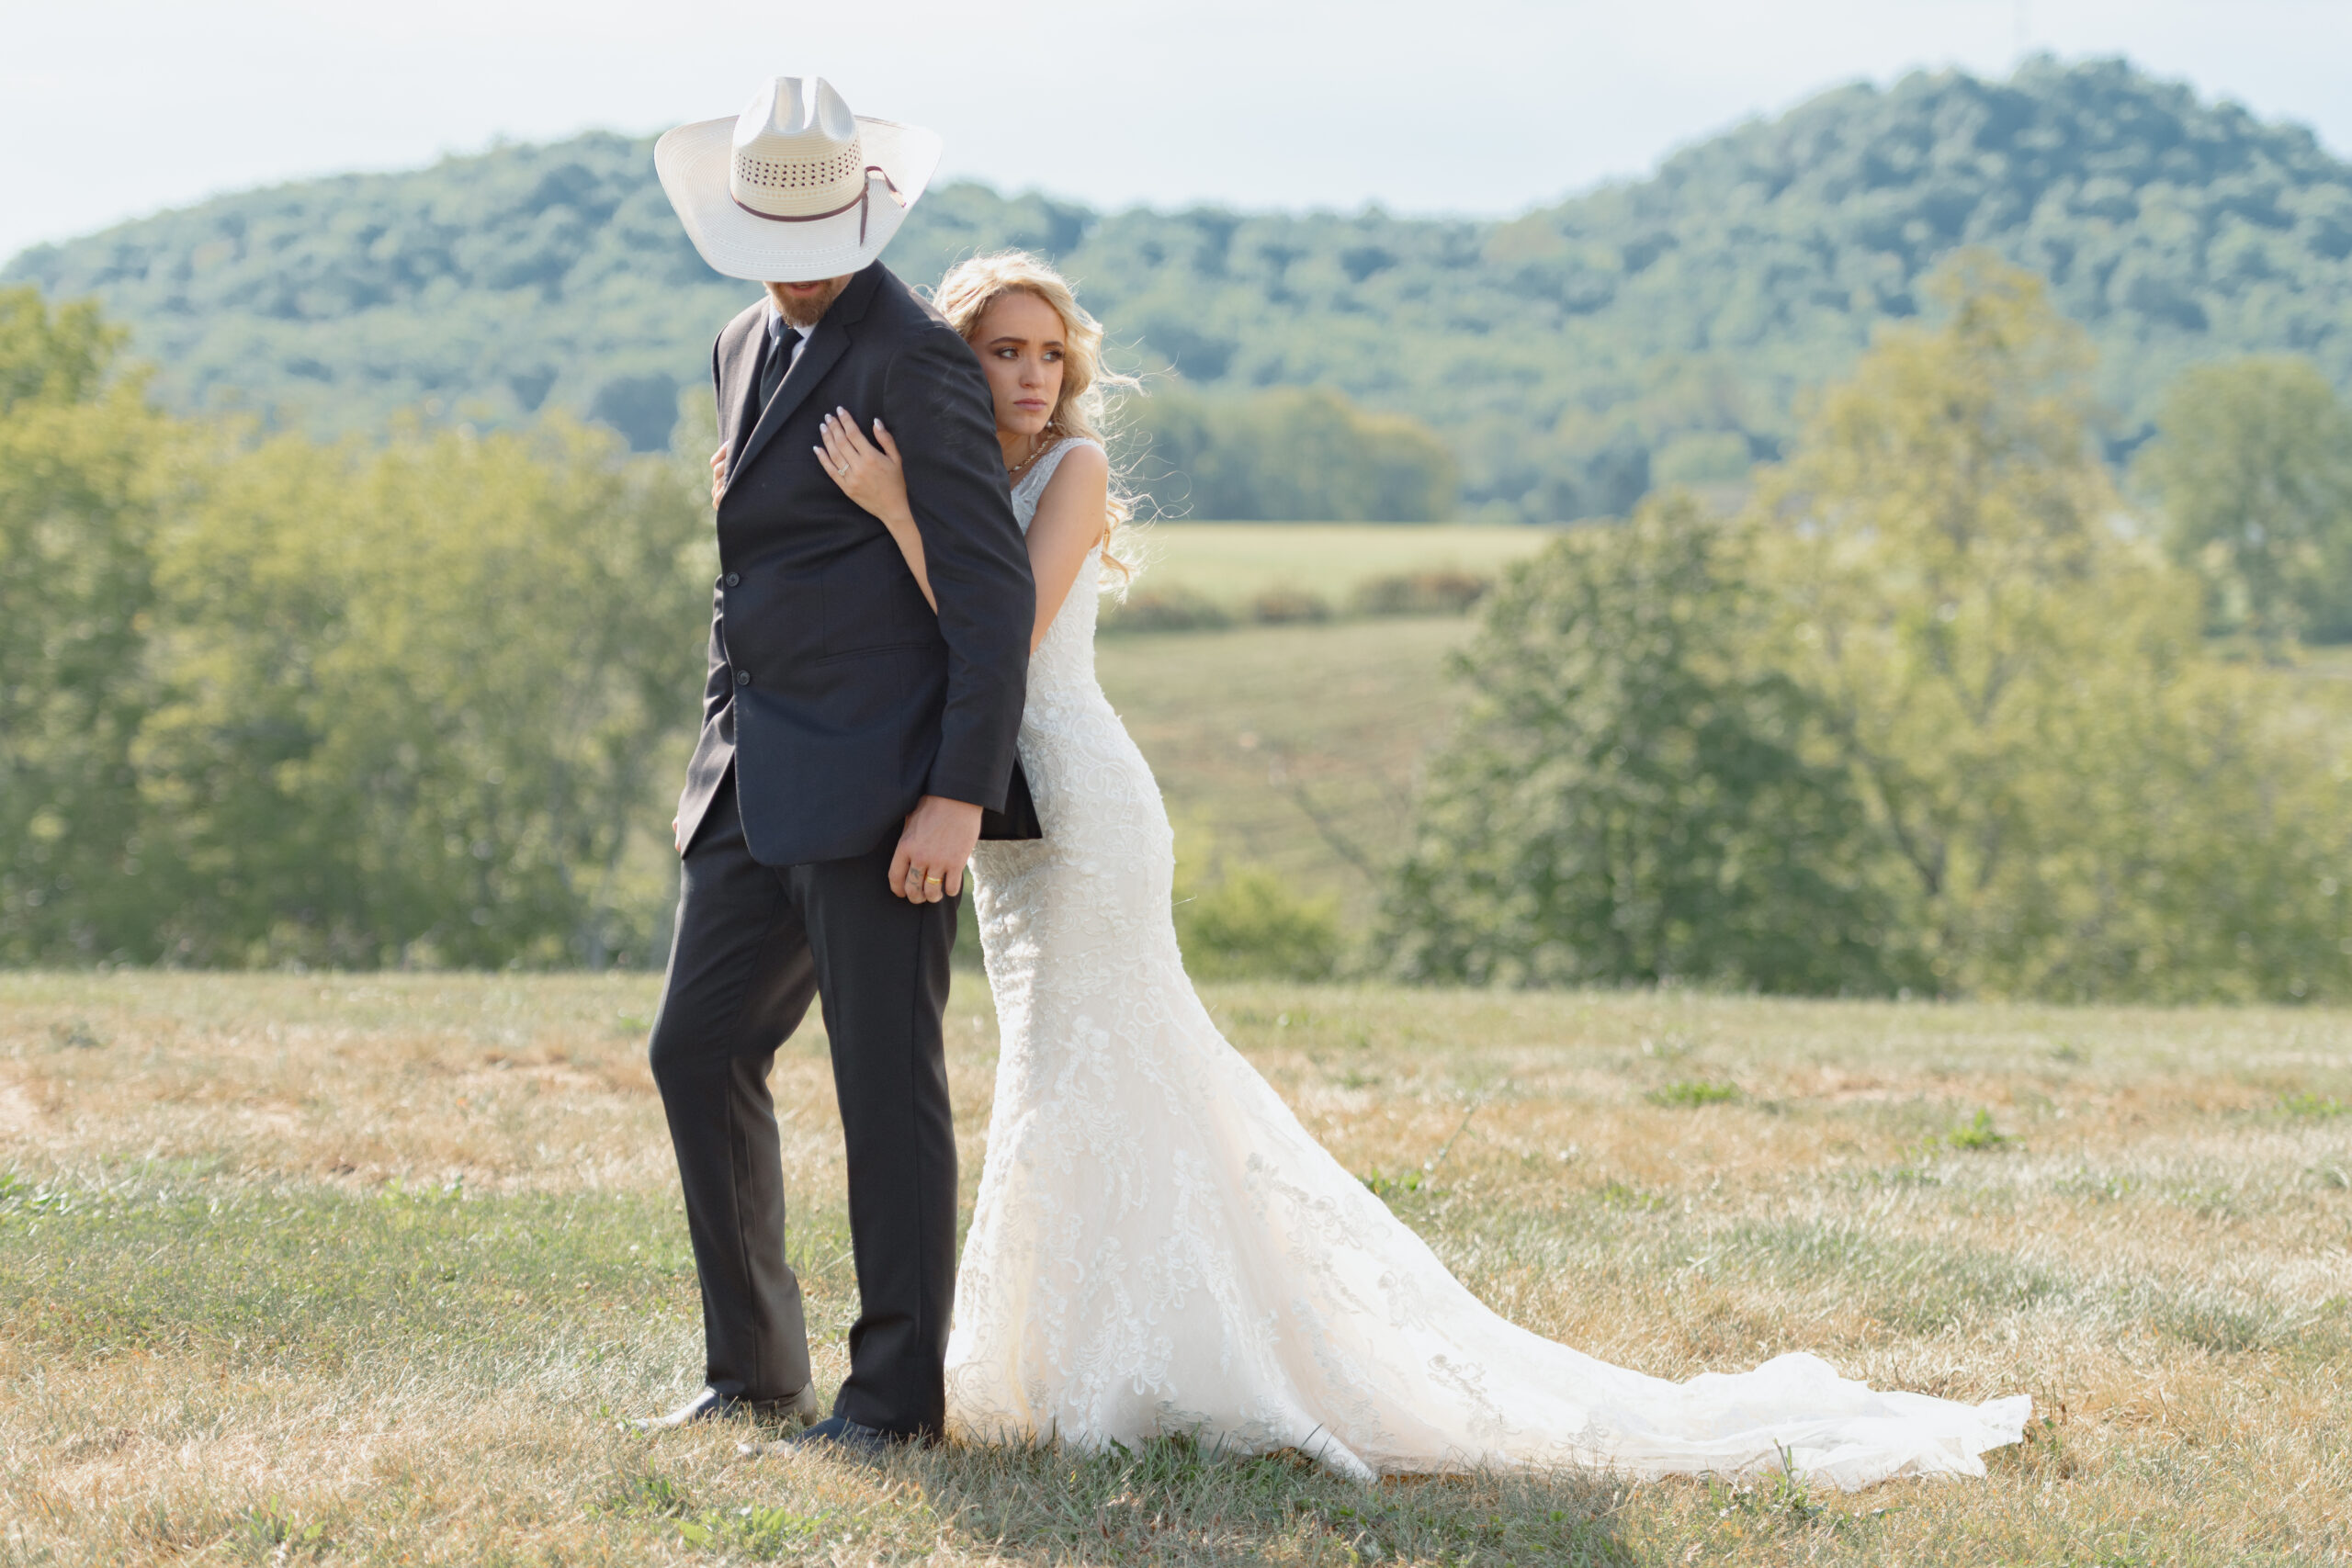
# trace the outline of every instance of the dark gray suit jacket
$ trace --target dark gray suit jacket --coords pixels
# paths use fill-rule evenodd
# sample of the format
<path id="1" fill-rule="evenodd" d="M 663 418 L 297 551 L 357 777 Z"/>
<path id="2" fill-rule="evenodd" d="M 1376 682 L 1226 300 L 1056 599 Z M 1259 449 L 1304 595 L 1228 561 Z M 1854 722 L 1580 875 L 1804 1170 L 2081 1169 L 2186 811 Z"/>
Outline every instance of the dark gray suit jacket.
<path id="1" fill-rule="evenodd" d="M 722 570 L 717 584 L 703 726 L 679 808 L 681 841 L 688 843 L 731 765 L 751 854 L 778 867 L 845 858 L 876 849 L 924 794 L 982 805 L 992 837 L 1035 837 L 1027 803 L 1015 756 L 1035 596 L 1023 540 L 1012 511 L 988 385 L 975 355 L 947 322 L 877 262 L 856 275 L 825 315 L 764 412 L 756 406 L 768 305 L 756 303 L 727 324 L 713 347 L 713 373 L 721 431 L 734 457 L 716 517 Z M 885 526 L 846 497 L 813 455 L 823 416 L 845 406 L 866 431 L 878 414 L 897 441 L 938 608 L 934 615 Z"/>

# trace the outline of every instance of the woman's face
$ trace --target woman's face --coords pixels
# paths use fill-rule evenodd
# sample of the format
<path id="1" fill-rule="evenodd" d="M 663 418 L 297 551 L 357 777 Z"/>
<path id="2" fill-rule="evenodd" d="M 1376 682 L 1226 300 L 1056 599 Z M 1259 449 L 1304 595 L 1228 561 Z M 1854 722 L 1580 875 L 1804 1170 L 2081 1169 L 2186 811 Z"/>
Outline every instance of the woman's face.
<path id="1" fill-rule="evenodd" d="M 987 373 L 994 401 L 995 421 L 1001 435 L 1035 435 L 1046 427 L 1058 401 L 1064 373 L 1064 325 L 1057 310 L 1035 295 L 1011 289 L 991 301 L 982 312 L 970 340 Z"/>

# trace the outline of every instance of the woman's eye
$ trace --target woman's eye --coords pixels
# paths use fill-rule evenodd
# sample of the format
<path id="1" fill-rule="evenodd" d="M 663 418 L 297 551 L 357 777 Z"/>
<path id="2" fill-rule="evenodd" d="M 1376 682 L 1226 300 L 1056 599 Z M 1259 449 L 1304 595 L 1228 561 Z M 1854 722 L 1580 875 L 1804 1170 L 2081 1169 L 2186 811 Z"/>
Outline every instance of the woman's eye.
<path id="1" fill-rule="evenodd" d="M 1045 352 L 1044 358 L 1048 362 L 1059 362 L 1063 357 L 1063 351 L 1056 349 Z"/>

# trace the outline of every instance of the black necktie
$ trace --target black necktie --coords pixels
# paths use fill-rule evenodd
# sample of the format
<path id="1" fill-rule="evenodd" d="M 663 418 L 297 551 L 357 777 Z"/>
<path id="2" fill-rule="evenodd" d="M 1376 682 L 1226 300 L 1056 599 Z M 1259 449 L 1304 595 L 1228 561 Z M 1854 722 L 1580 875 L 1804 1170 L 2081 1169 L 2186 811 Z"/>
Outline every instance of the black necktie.
<path id="1" fill-rule="evenodd" d="M 769 350 L 761 376 L 759 405 L 763 413 L 787 373 L 793 361 L 793 349 L 800 340 L 797 332 L 788 327 L 783 333 L 770 334 Z"/>

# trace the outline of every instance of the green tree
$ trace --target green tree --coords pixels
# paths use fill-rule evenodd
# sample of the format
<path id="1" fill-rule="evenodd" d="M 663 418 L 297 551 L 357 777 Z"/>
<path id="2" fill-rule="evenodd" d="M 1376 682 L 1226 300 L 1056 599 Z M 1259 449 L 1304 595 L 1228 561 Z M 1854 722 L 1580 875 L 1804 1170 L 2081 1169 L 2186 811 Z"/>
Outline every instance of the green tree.
<path id="1" fill-rule="evenodd" d="M 131 750 L 151 700 L 146 651 L 152 627 L 151 532 L 181 430 L 149 409 L 140 379 L 119 369 L 120 336 L 87 304 L 49 310 L 33 288 L 0 289 L 0 962 L 89 961 L 143 953 L 140 933 L 153 895 Z"/>
<path id="2" fill-rule="evenodd" d="M 1973 254 L 1935 280 L 1939 319 L 1886 332 L 1849 380 L 1825 394 L 1789 461 L 1766 472 L 1741 519 L 1711 524 L 1688 504 L 1646 504 L 1629 526 L 1572 535 L 1496 594 L 1465 663 L 1478 692 L 1462 735 L 1433 767 L 1415 840 L 1384 905 L 1385 945 L 1408 976 L 1544 983 L 1674 978 L 1805 991 L 1922 984 L 1945 993 L 2171 1001 L 2352 997 L 2352 705 L 2207 654 L 2195 579 L 2129 531 L 2093 441 L 2090 351 L 2030 276 Z"/>
<path id="3" fill-rule="evenodd" d="M 2326 735 L 2301 735 L 2272 688 L 2232 678 L 2203 653 L 2195 581 L 2114 525 L 2120 510 L 2092 444 L 2088 345 L 2051 307 L 2038 279 L 1973 254 L 1941 275 L 1942 323 L 1889 331 L 1849 381 L 1828 392 L 1792 458 L 1761 484 L 1755 515 L 1775 530 L 1790 671 L 1821 702 L 1827 732 L 1910 886 L 1910 919 L 1941 987 L 1961 992 L 2063 997 L 2283 997 L 2344 992 L 2348 797 Z"/>
<path id="4" fill-rule="evenodd" d="M 167 953 L 192 962 L 560 964 L 650 958 L 662 912 L 667 814 L 659 802 L 693 716 L 707 525 L 689 488 L 662 458 L 628 459 L 610 436 L 558 419 L 520 434 L 406 431 L 380 448 L 281 438 L 220 457 L 202 495 L 160 544 L 157 579 L 169 627 L 166 689 L 140 746 L 147 795 L 185 881 L 158 937 Z M 648 874 L 629 884 L 632 850 Z"/>
<path id="5" fill-rule="evenodd" d="M 2143 449 L 2135 468 L 2160 498 L 2167 544 L 2206 582 L 2210 619 L 2219 627 L 2246 629 L 2275 651 L 2287 639 L 2352 640 L 2352 413 L 2315 367 L 2302 357 L 2253 357 L 2190 368 L 2175 380 L 2161 406 L 2157 438 Z"/>
<path id="6" fill-rule="evenodd" d="M 1780 992 L 1886 992 L 1917 977 L 1862 807 L 1844 771 L 1812 757 L 1815 700 L 1768 659 L 1773 605 L 1758 589 L 1755 530 L 1713 521 L 1685 497 L 1646 502 L 1629 525 L 1576 532 L 1512 573 L 1488 604 L 1476 637 L 1457 665 L 1476 694 L 1461 732 L 1433 765 L 1411 847 L 1385 891 L 1379 943 L 1393 971 L 1413 980 L 1554 984 L 1683 981 Z"/>

